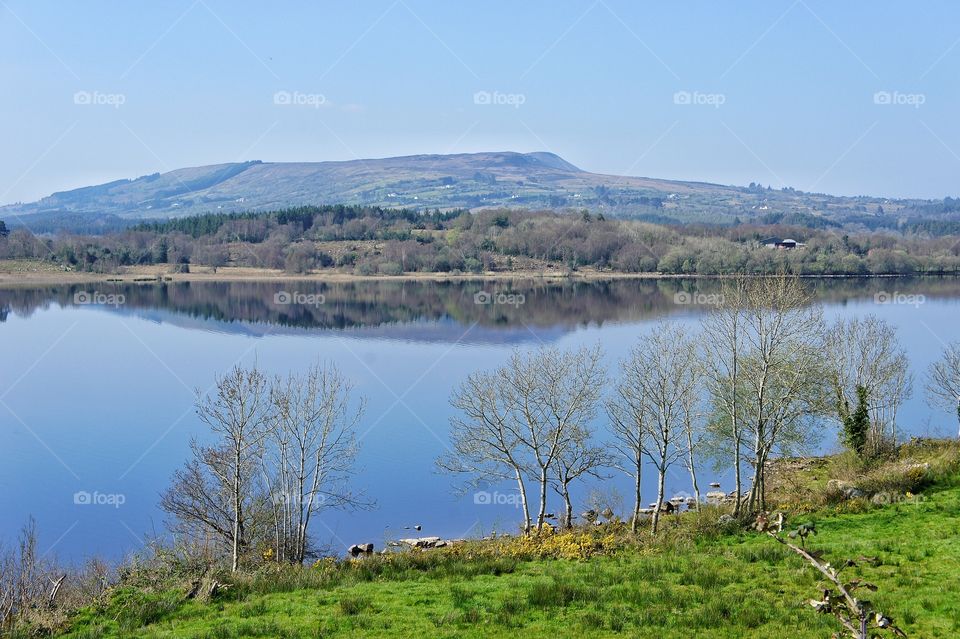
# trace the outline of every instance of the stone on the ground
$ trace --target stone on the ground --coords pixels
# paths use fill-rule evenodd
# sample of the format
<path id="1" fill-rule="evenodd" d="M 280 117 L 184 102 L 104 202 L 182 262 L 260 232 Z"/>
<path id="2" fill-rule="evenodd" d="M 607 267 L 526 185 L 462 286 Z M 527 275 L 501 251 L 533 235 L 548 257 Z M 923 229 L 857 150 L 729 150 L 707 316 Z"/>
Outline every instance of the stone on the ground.
<path id="1" fill-rule="evenodd" d="M 362 544 L 355 544 L 349 547 L 348 552 L 352 558 L 356 558 L 362 556 L 369 556 L 373 554 L 374 550 L 374 544 L 369 542 Z"/>

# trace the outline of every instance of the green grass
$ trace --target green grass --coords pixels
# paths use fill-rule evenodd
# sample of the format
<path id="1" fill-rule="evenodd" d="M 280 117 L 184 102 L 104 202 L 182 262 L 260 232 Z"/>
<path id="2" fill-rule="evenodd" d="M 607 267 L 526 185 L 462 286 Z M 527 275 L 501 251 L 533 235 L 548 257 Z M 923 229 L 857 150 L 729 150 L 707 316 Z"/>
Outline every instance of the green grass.
<path id="1" fill-rule="evenodd" d="M 526 561 L 479 559 L 413 557 L 387 570 L 361 568 L 319 577 L 312 573 L 275 578 L 263 577 L 240 583 L 212 602 L 184 601 L 180 591 L 147 594 L 130 588 L 116 591 L 102 608 L 84 610 L 74 620 L 68 638 L 130 637 L 169 638 L 450 637 L 590 637 L 723 638 L 757 637 L 826 638 L 836 629 L 831 618 L 815 614 L 806 602 L 819 594 L 817 573 L 768 537 L 746 532 L 696 541 L 681 541 L 668 548 L 631 549 L 609 556 L 580 561 L 554 560 Z M 929 493 L 923 501 L 873 508 L 858 514 L 821 514 L 817 519 L 818 535 L 807 543 L 835 561 L 866 555 L 880 560 L 854 569 L 881 588 L 872 598 L 878 608 L 893 616 L 910 637 L 960 637 L 960 488 L 953 486 Z"/>

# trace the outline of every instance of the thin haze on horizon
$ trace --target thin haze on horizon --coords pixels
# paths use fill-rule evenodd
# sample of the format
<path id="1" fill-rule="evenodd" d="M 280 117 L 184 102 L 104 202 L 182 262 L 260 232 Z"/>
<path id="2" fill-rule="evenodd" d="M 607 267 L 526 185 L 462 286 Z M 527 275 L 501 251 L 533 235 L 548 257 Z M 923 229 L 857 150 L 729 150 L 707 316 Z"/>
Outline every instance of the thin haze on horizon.
<path id="1" fill-rule="evenodd" d="M 957 195 L 956 178 L 960 164 L 960 129 L 955 114 L 960 92 L 956 78 L 960 58 L 960 4 L 943 0 L 915 4 L 904 2 L 829 2 L 822 0 L 662 3 L 597 0 L 592 2 L 452 3 L 421 0 L 255 5 L 213 0 L 177 0 L 165 3 L 64 3 L 0 0 L 0 60 L 6 92 L 0 111 L 5 152 L 0 160 L 0 204 L 35 200 L 56 191 L 191 166 L 240 161 L 314 161 L 503 150 L 553 152 L 586 171 L 743 185 L 753 182 L 835 194 L 938 198 Z"/>

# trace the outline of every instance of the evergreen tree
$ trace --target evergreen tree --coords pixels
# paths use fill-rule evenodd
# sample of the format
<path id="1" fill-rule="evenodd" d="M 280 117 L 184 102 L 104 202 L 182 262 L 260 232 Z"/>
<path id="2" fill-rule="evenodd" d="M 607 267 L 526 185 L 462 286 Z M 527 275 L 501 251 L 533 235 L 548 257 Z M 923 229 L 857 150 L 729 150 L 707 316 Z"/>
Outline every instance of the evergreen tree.
<path id="1" fill-rule="evenodd" d="M 856 452 L 858 456 L 863 456 L 866 446 L 867 437 L 870 427 L 870 419 L 867 405 L 868 399 L 867 389 L 859 384 L 856 388 L 857 398 L 857 408 L 843 419 L 846 445 Z"/>

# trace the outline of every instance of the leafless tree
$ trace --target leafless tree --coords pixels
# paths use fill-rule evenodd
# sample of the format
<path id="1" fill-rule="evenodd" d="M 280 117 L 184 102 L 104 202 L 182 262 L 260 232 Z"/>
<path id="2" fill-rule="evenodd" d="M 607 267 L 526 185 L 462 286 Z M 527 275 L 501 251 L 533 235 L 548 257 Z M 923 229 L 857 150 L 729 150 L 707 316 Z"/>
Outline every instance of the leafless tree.
<path id="1" fill-rule="evenodd" d="M 585 476 L 591 476 L 602 479 L 602 469 L 609 467 L 612 462 L 610 456 L 604 447 L 592 443 L 592 433 L 588 429 L 582 428 L 572 429 L 566 444 L 557 457 L 555 468 L 554 489 L 562 498 L 564 502 L 564 514 L 560 524 L 565 528 L 571 528 L 573 524 L 573 508 L 570 487 L 573 482 Z"/>
<path id="2" fill-rule="evenodd" d="M 743 340 L 745 357 L 741 361 L 737 394 L 744 411 L 747 432 L 752 441 L 749 461 L 753 469 L 753 478 L 749 502 L 751 512 L 758 503 L 761 509 L 765 506 L 765 465 L 775 450 L 786 451 L 793 445 L 804 442 L 816 417 L 825 414 L 828 403 L 824 381 L 828 373 L 823 364 L 822 346 L 823 334 L 822 309 L 813 304 L 809 293 L 798 278 L 781 275 L 753 280 L 747 284 L 743 317 Z"/>
<path id="3" fill-rule="evenodd" d="M 291 374 L 284 378 L 277 378 L 271 385 L 269 395 L 272 408 L 267 440 L 268 453 L 261 461 L 263 475 L 270 490 L 274 524 L 275 551 L 277 560 L 301 563 L 306 557 L 308 528 L 312 516 L 326 508 L 338 508 L 364 505 L 362 498 L 353 494 L 348 486 L 357 452 L 356 428 L 363 414 L 364 401 L 354 402 L 352 385 L 334 365 L 321 366 L 316 365 L 303 374 Z"/>
<path id="4" fill-rule="evenodd" d="M 245 520 L 243 508 L 247 495 L 247 490 L 253 480 L 251 469 L 255 464 L 261 451 L 269 416 L 269 401 L 266 377 L 257 368 L 245 369 L 238 366 L 216 380 L 216 392 L 212 395 L 202 396 L 198 394 L 196 407 L 199 418 L 210 427 L 219 440 L 220 445 L 217 449 L 225 453 L 223 463 L 207 465 L 229 491 L 232 519 L 231 550 L 232 558 L 232 570 L 236 571 L 238 567 Z"/>
<path id="5" fill-rule="evenodd" d="M 837 407 L 837 417 L 841 423 L 850 416 L 857 403 L 857 388 L 862 387 L 866 391 L 872 431 L 868 440 L 870 446 L 878 448 L 887 437 L 895 444 L 897 437 L 896 419 L 899 408 L 912 392 L 912 376 L 909 372 L 909 362 L 905 352 L 899 345 L 895 328 L 872 314 L 863 318 L 841 319 L 834 323 L 826 334 L 825 345 Z"/>
<path id="6" fill-rule="evenodd" d="M 691 387 L 690 391 L 684 395 L 681 401 L 681 412 L 683 436 L 684 462 L 691 479 L 691 487 L 695 501 L 695 508 L 699 512 L 701 499 L 696 470 L 701 446 L 705 437 L 704 414 L 701 395 L 697 388 Z M 698 365 L 695 370 L 698 377 L 702 369 Z"/>
<path id="7" fill-rule="evenodd" d="M 194 440 L 191 444 L 192 456 L 183 467 L 175 472 L 170 486 L 161 498 L 160 507 L 173 518 L 169 523 L 171 530 L 185 539 L 213 537 L 232 549 L 234 533 L 234 513 L 230 482 L 224 482 L 221 478 L 223 468 L 229 465 L 230 451 L 202 446 Z M 263 501 L 260 495 L 255 498 L 248 487 L 244 496 L 245 504 L 241 509 L 244 519 L 238 529 L 244 533 L 237 544 L 241 550 L 247 548 L 251 537 L 255 537 L 253 520 L 259 509 L 255 505 Z M 242 475 L 253 474 L 256 468 L 252 464 Z"/>
<path id="8" fill-rule="evenodd" d="M 526 356 L 515 353 L 511 359 L 505 378 L 509 395 L 523 426 L 521 443 L 527 448 L 539 486 L 539 507 L 536 526 L 538 530 L 542 529 L 547 507 L 547 489 L 551 479 L 551 471 L 561 455 L 595 417 L 603 386 L 605 374 L 601 362 L 601 352 L 598 346 L 565 352 L 555 348 L 543 348 Z"/>
<path id="9" fill-rule="evenodd" d="M 695 388 L 697 366 L 695 345 L 680 325 L 663 322 L 657 325 L 648 336 L 641 339 L 621 365 L 620 383 L 612 414 L 615 422 L 621 422 L 616 431 L 627 430 L 628 423 L 623 418 L 633 418 L 633 425 L 642 429 L 634 436 L 640 444 L 637 448 L 651 461 L 658 474 L 657 498 L 652 517 L 652 532 L 657 533 L 660 513 L 664 502 L 665 477 L 671 465 L 683 456 L 684 408 Z"/>
<path id="10" fill-rule="evenodd" d="M 0 633 L 6 629 L 11 629 L 26 615 L 32 610 L 53 608 L 66 576 L 53 560 L 45 557 L 38 550 L 38 535 L 35 520 L 31 517 L 22 528 L 15 547 L 10 549 L 0 548 Z"/>
<path id="11" fill-rule="evenodd" d="M 438 466 L 444 471 L 469 475 L 472 484 L 482 482 L 515 481 L 521 501 L 524 532 L 529 532 L 532 526 L 519 431 L 508 399 L 503 392 L 500 370 L 489 372 L 474 372 L 451 394 L 451 405 L 460 412 L 451 418 L 451 446 L 448 452 L 438 459 Z"/>
<path id="12" fill-rule="evenodd" d="M 647 453 L 646 443 L 647 422 L 650 418 L 643 386 L 638 383 L 636 378 L 621 377 L 613 397 L 607 401 L 606 407 L 612 436 L 611 446 L 618 459 L 613 466 L 633 478 L 634 495 L 631 522 L 631 530 L 637 533 L 642 506 L 642 473 L 644 457 Z"/>
<path id="13" fill-rule="evenodd" d="M 524 517 L 524 530 L 528 532 L 532 527 L 526 479 L 529 475 L 538 485 L 539 501 L 536 523 L 537 530 L 542 529 L 546 512 L 547 494 L 559 457 L 574 436 L 594 418 L 602 389 L 604 375 L 599 347 L 566 352 L 551 348 L 543 348 L 528 354 L 515 352 L 505 365 L 493 372 L 472 374 L 454 393 L 451 402 L 462 413 L 452 419 L 452 451 L 439 459 L 439 466 L 447 471 L 468 473 L 478 480 L 515 480 L 520 494 Z"/>
<path id="14" fill-rule="evenodd" d="M 706 315 L 702 324 L 702 368 L 715 415 L 714 426 L 722 441 L 721 448 L 730 450 L 735 479 L 735 492 L 737 496 L 734 507 L 734 515 L 738 516 L 741 508 L 742 482 L 742 454 L 746 427 L 743 406 L 739 400 L 742 388 L 742 363 L 744 356 L 744 310 L 747 306 L 747 293 L 748 281 L 742 277 L 733 280 L 724 287 L 719 303 Z"/>
<path id="15" fill-rule="evenodd" d="M 958 421 L 960 421 L 960 342 L 954 342 L 946 347 L 939 360 L 932 364 L 927 373 L 926 387 L 928 395 L 931 399 L 941 404 L 946 408 L 956 411 Z"/>

